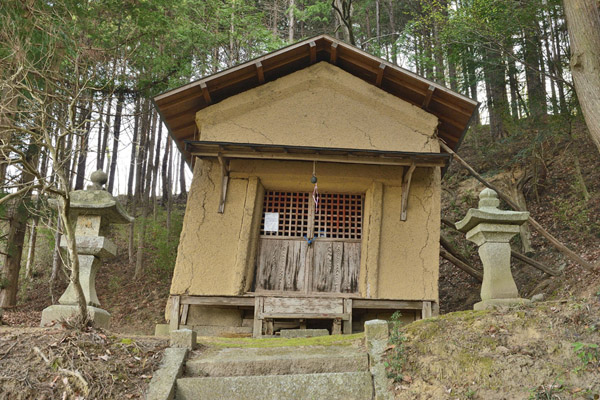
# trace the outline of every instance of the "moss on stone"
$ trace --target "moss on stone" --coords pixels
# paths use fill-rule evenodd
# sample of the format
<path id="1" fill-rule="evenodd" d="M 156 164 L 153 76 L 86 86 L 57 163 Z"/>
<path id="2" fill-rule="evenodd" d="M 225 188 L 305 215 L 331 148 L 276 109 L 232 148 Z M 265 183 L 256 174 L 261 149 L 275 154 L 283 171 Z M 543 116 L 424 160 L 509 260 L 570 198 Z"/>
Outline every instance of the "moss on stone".
<path id="1" fill-rule="evenodd" d="M 333 335 L 308 338 L 262 338 L 258 339 L 252 338 L 234 338 L 212 337 L 199 337 L 197 343 L 211 347 L 221 347 L 244 348 L 253 347 L 257 348 L 278 347 L 318 346 L 350 346 L 361 342 L 364 338 L 364 332 L 350 335 Z"/>

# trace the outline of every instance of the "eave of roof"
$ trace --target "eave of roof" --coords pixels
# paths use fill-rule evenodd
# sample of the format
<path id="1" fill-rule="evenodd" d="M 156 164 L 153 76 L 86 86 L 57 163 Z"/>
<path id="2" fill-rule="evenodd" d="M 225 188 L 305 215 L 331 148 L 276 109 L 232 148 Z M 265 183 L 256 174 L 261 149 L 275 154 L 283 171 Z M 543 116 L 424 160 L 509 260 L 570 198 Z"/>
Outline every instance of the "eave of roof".
<path id="1" fill-rule="evenodd" d="M 186 141 L 198 139 L 195 117 L 197 111 L 240 93 L 305 68 L 317 62 L 326 61 L 349 73 L 437 116 L 440 122 L 438 128 L 438 136 L 447 143 L 450 148 L 457 150 L 478 107 L 478 102 L 424 78 L 327 35 L 321 35 L 291 45 L 252 60 L 158 95 L 153 100 L 158 111 L 181 152 L 189 163 L 192 156 L 185 146 Z"/>

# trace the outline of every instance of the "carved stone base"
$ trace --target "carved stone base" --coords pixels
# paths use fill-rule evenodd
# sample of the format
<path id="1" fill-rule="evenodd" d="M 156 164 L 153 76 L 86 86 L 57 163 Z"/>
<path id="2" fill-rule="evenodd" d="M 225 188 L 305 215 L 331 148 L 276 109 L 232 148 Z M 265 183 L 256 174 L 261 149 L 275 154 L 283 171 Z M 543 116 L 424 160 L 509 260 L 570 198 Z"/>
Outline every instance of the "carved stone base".
<path id="1" fill-rule="evenodd" d="M 46 308 L 42 311 L 41 325 L 42 327 L 55 321 L 66 319 L 78 314 L 79 310 L 78 305 L 71 305 L 55 304 L 57 305 L 52 305 Z M 87 308 L 90 318 L 93 322 L 94 326 L 105 329 L 109 328 L 110 322 L 110 314 L 105 310 L 92 306 L 88 306 Z"/>
<path id="2" fill-rule="evenodd" d="M 491 309 L 502 306 L 505 307 L 527 304 L 531 302 L 529 299 L 517 298 L 509 298 L 505 299 L 490 299 L 479 302 L 473 305 L 473 310 L 482 310 Z"/>

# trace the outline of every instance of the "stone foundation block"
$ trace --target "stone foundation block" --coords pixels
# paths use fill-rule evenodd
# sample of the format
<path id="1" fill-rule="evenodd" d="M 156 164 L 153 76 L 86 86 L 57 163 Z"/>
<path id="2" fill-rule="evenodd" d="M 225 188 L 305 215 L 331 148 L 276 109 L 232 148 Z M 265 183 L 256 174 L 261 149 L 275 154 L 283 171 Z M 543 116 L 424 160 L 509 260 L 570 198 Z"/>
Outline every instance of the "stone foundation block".
<path id="1" fill-rule="evenodd" d="M 42 311 L 41 326 L 45 326 L 52 323 L 78 315 L 79 311 L 79 307 L 76 305 L 68 305 L 58 304 L 56 305 L 51 305 Z M 87 307 L 89 317 L 93 322 L 94 326 L 99 328 L 106 329 L 110 326 L 110 315 L 106 310 L 91 306 Z"/>
<path id="2" fill-rule="evenodd" d="M 195 331 L 188 329 L 182 329 L 178 330 L 171 331 L 170 336 L 170 347 L 182 348 L 186 348 L 190 350 L 193 350 L 196 344 L 197 335 Z"/>

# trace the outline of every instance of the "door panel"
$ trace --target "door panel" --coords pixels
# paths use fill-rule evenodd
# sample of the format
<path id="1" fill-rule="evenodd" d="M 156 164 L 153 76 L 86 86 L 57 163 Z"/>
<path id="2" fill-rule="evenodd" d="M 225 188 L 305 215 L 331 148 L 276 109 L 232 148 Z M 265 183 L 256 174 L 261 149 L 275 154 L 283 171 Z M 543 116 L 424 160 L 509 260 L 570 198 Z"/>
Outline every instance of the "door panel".
<path id="1" fill-rule="evenodd" d="M 304 290 L 307 242 L 298 240 L 269 239 L 263 238 L 260 241 L 256 279 L 256 290 L 300 291 Z"/>
<path id="2" fill-rule="evenodd" d="M 359 274 L 362 230 L 363 194 L 322 193 L 317 207 L 310 192 L 290 192 L 266 191 L 264 201 L 254 287 L 258 291 L 273 291 L 349 293 L 358 293 L 358 278 Z"/>
<path id="3" fill-rule="evenodd" d="M 317 292 L 352 293 L 358 292 L 358 282 L 360 262 L 360 242 L 317 241 L 313 244 L 314 248 L 314 258 L 311 290 Z"/>

